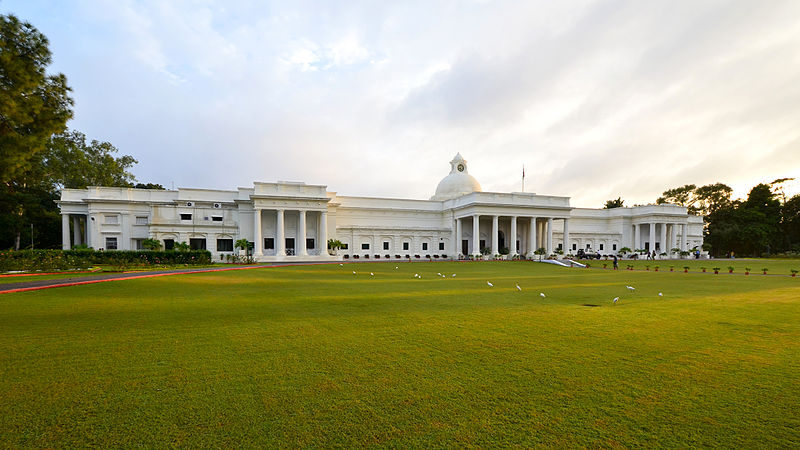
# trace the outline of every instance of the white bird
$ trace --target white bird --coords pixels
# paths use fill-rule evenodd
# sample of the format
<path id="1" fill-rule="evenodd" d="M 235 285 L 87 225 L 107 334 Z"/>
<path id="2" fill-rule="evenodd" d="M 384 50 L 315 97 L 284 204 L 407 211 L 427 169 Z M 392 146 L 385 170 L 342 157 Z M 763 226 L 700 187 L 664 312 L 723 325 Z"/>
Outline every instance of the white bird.
<path id="1" fill-rule="evenodd" d="M 437 273 L 437 275 L 441 276 L 442 274 L 441 273 Z"/>
<path id="2" fill-rule="evenodd" d="M 493 287 L 493 284 L 492 283 L 487 281 L 487 285 L 491 287 Z"/>
<path id="3" fill-rule="evenodd" d="M 635 288 L 631 286 L 627 286 L 625 287 L 629 290 L 635 290 Z"/>
<path id="4" fill-rule="evenodd" d="M 659 292 L 658 295 L 659 297 L 663 297 L 663 293 Z"/>
<path id="5" fill-rule="evenodd" d="M 356 274 L 356 272 L 354 271 L 351 273 Z"/>
<path id="6" fill-rule="evenodd" d="M 455 272 L 453 275 L 452 273 L 452 277 L 456 277 L 456 276 Z"/>
<path id="7" fill-rule="evenodd" d="M 374 276 L 374 273 L 370 272 L 370 275 L 373 276 Z"/>
<path id="8" fill-rule="evenodd" d="M 414 276 L 415 278 L 419 277 L 419 274 L 415 274 Z"/>
<path id="9" fill-rule="evenodd" d="M 544 298 L 547 296 L 543 293 L 540 293 L 540 297 Z"/>
<path id="10" fill-rule="evenodd" d="M 616 297 L 613 299 L 613 303 L 616 304 L 618 302 L 619 298 L 620 297 Z"/>
<path id="11" fill-rule="evenodd" d="M 343 267 L 343 264 L 340 263 L 340 266 Z"/>
<path id="12" fill-rule="evenodd" d="M 517 284 L 516 283 L 516 287 L 518 291 L 521 291 L 522 290 L 520 286 Z"/>
<path id="13" fill-rule="evenodd" d="M 395 269 L 398 269 L 398 266 L 396 266 Z"/>

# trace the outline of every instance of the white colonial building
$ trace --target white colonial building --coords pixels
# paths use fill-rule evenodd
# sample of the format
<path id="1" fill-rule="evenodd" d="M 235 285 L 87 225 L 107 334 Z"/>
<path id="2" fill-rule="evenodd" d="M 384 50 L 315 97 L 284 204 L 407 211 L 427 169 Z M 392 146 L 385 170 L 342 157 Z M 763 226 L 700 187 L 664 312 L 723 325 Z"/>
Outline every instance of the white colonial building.
<path id="1" fill-rule="evenodd" d="M 689 215 L 685 207 L 673 205 L 654 205 L 608 209 L 572 208 L 567 197 L 520 192 L 506 193 L 482 192 L 480 184 L 468 173 L 466 161 L 458 153 L 451 162 L 451 171 L 439 184 L 430 200 L 342 196 L 327 190 L 326 186 L 292 182 L 256 183 L 251 187 L 228 190 L 190 189 L 164 190 L 100 187 L 81 189 L 64 189 L 59 203 L 63 219 L 63 248 L 84 244 L 97 249 L 140 249 L 143 240 L 149 238 L 160 240 L 168 250 L 177 242 L 186 242 L 193 248 L 210 250 L 216 261 L 234 253 L 234 241 L 244 238 L 254 243 L 254 254 L 258 261 L 315 261 L 348 258 L 371 259 L 448 259 L 481 254 L 482 248 L 496 256 L 506 247 L 511 255 L 532 256 L 537 249 L 544 248 L 548 255 L 560 250 L 570 255 L 581 249 L 607 254 L 618 253 L 621 248 L 652 250 L 672 255 L 672 249 L 688 250 L 702 247 L 703 222 L 701 217 Z M 340 240 L 346 246 L 331 256 L 326 248 L 328 239 Z"/>

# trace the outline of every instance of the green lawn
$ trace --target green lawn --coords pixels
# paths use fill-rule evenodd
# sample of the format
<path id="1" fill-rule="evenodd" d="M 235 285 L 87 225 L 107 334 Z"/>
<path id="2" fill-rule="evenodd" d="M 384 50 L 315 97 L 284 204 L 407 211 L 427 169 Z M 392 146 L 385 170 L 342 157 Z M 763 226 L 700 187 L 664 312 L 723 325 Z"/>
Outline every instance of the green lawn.
<path id="1" fill-rule="evenodd" d="M 761 268 L 768 268 L 767 274 L 776 275 L 790 276 L 792 269 L 800 271 L 800 260 L 796 259 L 739 258 L 733 259 L 700 259 L 646 260 L 643 256 L 640 260 L 619 259 L 619 269 L 626 269 L 628 265 L 633 265 L 635 270 L 646 270 L 646 266 L 650 266 L 651 271 L 655 270 L 655 266 L 659 266 L 659 271 L 669 271 L 672 265 L 674 271 L 683 272 L 685 266 L 691 271 L 699 271 L 705 266 L 708 272 L 713 272 L 713 267 L 720 267 L 720 273 L 728 274 L 728 267 L 734 267 L 734 274 L 744 274 L 747 267 L 751 268 L 751 275 L 755 273 L 762 274 Z M 608 269 L 612 267 L 614 261 L 601 259 L 599 260 L 576 260 L 583 263 L 588 262 L 592 268 L 602 268 L 602 264 L 607 264 Z"/>
<path id="2" fill-rule="evenodd" d="M 372 263 L 274 268 L 152 278 L 0 295 L 0 441 L 3 447 L 132 446 L 443 446 L 715 446 L 759 448 L 800 446 L 800 287 L 799 278 L 571 269 L 527 262 L 478 263 Z"/>

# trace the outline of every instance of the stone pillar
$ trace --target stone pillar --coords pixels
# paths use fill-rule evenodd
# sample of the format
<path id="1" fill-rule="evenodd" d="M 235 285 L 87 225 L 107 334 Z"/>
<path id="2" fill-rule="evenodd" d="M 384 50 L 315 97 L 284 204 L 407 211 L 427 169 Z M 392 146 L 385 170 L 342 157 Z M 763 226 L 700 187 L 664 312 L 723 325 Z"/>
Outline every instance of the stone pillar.
<path id="1" fill-rule="evenodd" d="M 572 249 L 570 244 L 569 233 L 569 219 L 564 218 L 563 221 L 563 245 L 565 254 L 571 253 Z"/>
<path id="2" fill-rule="evenodd" d="M 285 236 L 284 229 L 285 225 L 284 216 L 284 209 L 276 209 L 276 221 L 275 252 L 276 256 L 286 256 L 285 247 Z"/>
<path id="3" fill-rule="evenodd" d="M 491 253 L 492 258 L 499 253 L 498 244 L 498 224 L 499 218 L 497 215 L 493 215 L 492 218 Z"/>
<path id="4" fill-rule="evenodd" d="M 72 245 L 74 246 L 82 244 L 82 235 L 80 232 L 80 220 L 79 216 L 72 216 L 72 221 L 73 229 L 72 233 L 73 239 Z"/>
<path id="5" fill-rule="evenodd" d="M 546 246 L 548 258 L 553 252 L 553 218 L 549 217 L 547 220 L 546 229 L 547 227 L 546 234 L 546 242 L 547 246 Z"/>
<path id="6" fill-rule="evenodd" d="M 131 241 L 130 232 L 131 228 L 130 223 L 130 215 L 123 213 L 120 218 L 121 238 L 121 242 L 118 243 L 118 249 L 123 250 L 134 250 L 131 245 Z"/>
<path id="7" fill-rule="evenodd" d="M 454 255 L 456 258 L 461 252 L 461 247 L 463 238 L 462 237 L 462 219 L 457 217 L 456 222 L 456 234 L 455 243 L 456 241 Z"/>
<path id="8" fill-rule="evenodd" d="M 649 251 L 655 251 L 656 237 L 655 238 L 656 229 L 656 225 L 653 221 L 649 225 L 649 236 L 648 236 L 650 244 L 649 247 Z"/>
<path id="9" fill-rule="evenodd" d="M 299 250 L 298 252 L 298 256 L 307 256 L 306 239 L 306 210 L 299 210 L 298 235 L 299 240 L 298 245 Z"/>
<path id="10" fill-rule="evenodd" d="M 479 228 L 479 217 L 481 217 L 477 214 L 473 216 L 473 245 L 472 254 L 476 256 L 480 256 Z"/>
<path id="11" fill-rule="evenodd" d="M 263 256 L 263 248 L 262 225 L 262 210 L 257 208 L 254 211 L 254 256 Z"/>
<path id="12" fill-rule="evenodd" d="M 634 227 L 634 242 L 633 244 L 634 248 L 632 249 L 634 252 L 640 249 L 641 249 L 641 228 L 640 224 L 635 224 Z"/>
<path id="13" fill-rule="evenodd" d="M 511 240 L 509 248 L 509 256 L 514 256 L 518 254 L 516 243 L 517 241 L 517 217 L 512 215 L 511 220 L 511 228 L 510 230 Z"/>
<path id="14" fill-rule="evenodd" d="M 672 224 L 670 225 L 671 237 L 670 243 L 670 247 L 669 251 L 671 252 L 672 248 L 678 248 L 678 224 Z"/>
<path id="15" fill-rule="evenodd" d="M 86 244 L 87 246 L 93 248 L 96 239 L 93 234 L 94 226 L 95 221 L 90 213 L 85 216 L 85 222 Z"/>
<path id="16" fill-rule="evenodd" d="M 537 236 L 537 221 L 535 217 L 530 218 L 529 244 L 528 255 L 531 259 L 535 256 L 534 252 L 538 249 Z"/>
<path id="17" fill-rule="evenodd" d="M 327 239 L 328 241 L 327 232 L 327 212 L 323 210 L 320 214 L 320 219 L 318 237 L 320 252 L 319 250 L 319 255 L 327 255 Z"/>
<path id="18" fill-rule="evenodd" d="M 70 236 L 69 221 L 70 219 L 69 214 L 62 214 L 62 249 L 67 250 L 71 249 Z"/>
<path id="19" fill-rule="evenodd" d="M 682 238 L 681 245 L 680 247 L 682 251 L 688 251 L 688 223 L 683 223 L 682 226 Z"/>
<path id="20" fill-rule="evenodd" d="M 667 253 L 668 255 L 667 240 L 667 224 L 662 222 L 661 227 L 660 234 L 661 248 L 658 253 Z"/>

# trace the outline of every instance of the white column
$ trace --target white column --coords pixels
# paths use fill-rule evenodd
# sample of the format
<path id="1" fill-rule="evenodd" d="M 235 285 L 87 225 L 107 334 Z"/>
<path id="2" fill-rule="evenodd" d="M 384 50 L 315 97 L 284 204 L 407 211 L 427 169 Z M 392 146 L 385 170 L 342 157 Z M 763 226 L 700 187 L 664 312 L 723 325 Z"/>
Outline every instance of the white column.
<path id="1" fill-rule="evenodd" d="M 678 224 L 672 224 L 670 225 L 671 235 L 670 251 L 674 248 L 678 248 Z"/>
<path id="2" fill-rule="evenodd" d="M 276 212 L 276 225 L 275 248 L 275 252 L 276 256 L 285 256 L 285 236 L 284 229 L 285 225 L 284 218 L 284 210 L 279 208 Z"/>
<path id="3" fill-rule="evenodd" d="M 299 238 L 298 247 L 299 249 L 298 256 L 307 256 L 306 241 L 306 211 L 302 209 L 299 213 L 298 238 Z"/>
<path id="4" fill-rule="evenodd" d="M 668 254 L 669 249 L 667 247 L 667 225 L 666 223 L 662 223 L 660 232 L 661 248 L 659 252 L 660 253 L 664 252 Z"/>
<path id="5" fill-rule="evenodd" d="M 641 249 L 641 228 L 640 224 L 635 224 L 634 227 L 634 246 L 633 250 L 634 252 L 637 250 Z"/>
<path id="6" fill-rule="evenodd" d="M 473 215 L 473 245 L 472 254 L 476 256 L 480 255 L 479 238 L 479 215 Z"/>
<path id="7" fill-rule="evenodd" d="M 569 233 L 569 219 L 564 218 L 563 221 L 563 241 L 564 253 L 566 254 L 571 252 L 572 248 L 570 244 Z"/>
<path id="8" fill-rule="evenodd" d="M 73 243 L 72 241 L 73 246 L 82 244 L 82 236 L 80 232 L 80 220 L 79 216 L 72 216 L 73 231 L 72 233 L 73 239 Z"/>
<path id="9" fill-rule="evenodd" d="M 456 231 L 455 246 L 454 257 L 458 257 L 459 254 L 461 254 L 461 247 L 463 238 L 462 237 L 462 218 L 457 218 L 455 222 Z"/>
<path id="10" fill-rule="evenodd" d="M 327 212 L 323 210 L 320 214 L 320 219 L 318 237 L 320 252 L 318 253 L 321 255 L 327 255 L 327 239 L 328 241 L 327 232 Z"/>
<path id="11" fill-rule="evenodd" d="M 70 236 L 69 221 L 70 219 L 68 214 L 62 214 L 62 250 L 69 250 L 71 247 L 70 240 Z"/>
<path id="12" fill-rule="evenodd" d="M 131 240 L 130 233 L 130 214 L 121 214 L 120 225 L 121 223 L 121 242 L 118 243 L 118 249 L 125 250 L 132 250 Z"/>
<path id="13" fill-rule="evenodd" d="M 499 253 L 498 244 L 498 225 L 499 217 L 496 215 L 492 215 L 492 226 L 491 245 L 491 249 L 492 257 Z"/>
<path id="14" fill-rule="evenodd" d="M 94 229 L 94 225 L 95 221 L 91 214 L 87 214 L 85 217 L 85 221 L 86 245 L 89 247 L 94 248 L 96 238 L 93 233 Z"/>
<path id="15" fill-rule="evenodd" d="M 683 223 L 682 226 L 682 238 L 681 245 L 680 247 L 682 251 L 688 251 L 688 223 Z"/>
<path id="16" fill-rule="evenodd" d="M 546 246 L 548 258 L 553 252 L 553 217 L 548 217 L 546 227 L 547 228 L 546 233 L 546 242 L 547 246 Z"/>
<path id="17" fill-rule="evenodd" d="M 655 251 L 656 237 L 655 238 L 656 229 L 656 225 L 653 221 L 649 225 L 649 241 L 650 243 L 649 248 L 650 246 L 649 251 Z"/>
<path id="18" fill-rule="evenodd" d="M 538 249 L 537 238 L 537 221 L 535 217 L 530 217 L 529 243 L 528 256 L 532 258 L 535 256 L 534 252 Z"/>
<path id="19" fill-rule="evenodd" d="M 262 224 L 262 210 L 257 208 L 256 208 L 254 212 L 254 256 L 263 256 L 263 247 Z"/>
<path id="20" fill-rule="evenodd" d="M 513 256 L 518 254 L 516 245 L 517 239 L 517 217 L 512 215 L 511 220 L 511 228 L 510 232 L 511 236 L 511 242 L 509 248 L 509 256 Z"/>

